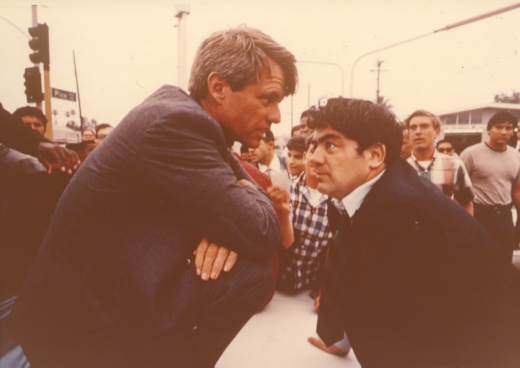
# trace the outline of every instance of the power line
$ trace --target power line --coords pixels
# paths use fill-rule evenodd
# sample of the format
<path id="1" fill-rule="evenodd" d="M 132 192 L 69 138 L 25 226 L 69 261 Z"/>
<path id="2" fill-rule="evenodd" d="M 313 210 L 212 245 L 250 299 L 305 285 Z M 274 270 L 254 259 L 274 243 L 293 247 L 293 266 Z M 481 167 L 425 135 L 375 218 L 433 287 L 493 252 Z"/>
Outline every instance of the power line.
<path id="1" fill-rule="evenodd" d="M 7 19 L 0 15 L 0 19 L 1 18 L 5 21 L 10 24 L 19 31 L 26 37 L 30 40 L 31 38 L 22 30 L 14 24 Z"/>

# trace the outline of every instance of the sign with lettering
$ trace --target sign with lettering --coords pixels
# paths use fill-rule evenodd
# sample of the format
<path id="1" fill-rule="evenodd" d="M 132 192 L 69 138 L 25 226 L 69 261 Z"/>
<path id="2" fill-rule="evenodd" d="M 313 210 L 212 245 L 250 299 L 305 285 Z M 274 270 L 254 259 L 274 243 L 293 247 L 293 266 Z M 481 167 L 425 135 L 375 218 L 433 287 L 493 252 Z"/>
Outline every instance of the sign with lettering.
<path id="1" fill-rule="evenodd" d="M 54 88 L 51 88 L 52 97 L 55 98 L 63 99 L 65 100 L 76 101 L 76 93 L 62 90 Z"/>

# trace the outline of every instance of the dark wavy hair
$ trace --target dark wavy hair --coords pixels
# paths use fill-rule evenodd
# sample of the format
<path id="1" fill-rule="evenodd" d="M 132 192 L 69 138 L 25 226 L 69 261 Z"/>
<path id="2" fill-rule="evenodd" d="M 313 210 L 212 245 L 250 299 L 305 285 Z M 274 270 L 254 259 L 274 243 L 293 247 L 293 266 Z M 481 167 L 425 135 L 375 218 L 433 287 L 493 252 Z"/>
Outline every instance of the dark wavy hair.
<path id="1" fill-rule="evenodd" d="M 31 106 L 27 106 L 19 108 L 18 109 L 14 111 L 12 115 L 15 120 L 21 120 L 22 117 L 27 116 L 35 117 L 39 119 L 42 123 L 44 128 L 44 131 L 46 131 L 47 119 L 46 117 L 41 110 L 35 107 Z"/>
<path id="2" fill-rule="evenodd" d="M 400 154 L 403 138 L 403 132 L 402 127 L 395 115 L 382 105 L 374 103 L 370 101 L 355 99 L 348 99 L 341 97 L 328 99 L 325 104 L 320 104 L 309 109 L 309 118 L 308 127 L 315 129 L 330 127 L 342 133 L 348 138 L 357 142 L 359 146 L 357 151 L 360 153 L 371 146 L 377 143 L 383 144 L 386 148 L 385 164 L 388 166 L 398 158 Z"/>
<path id="3" fill-rule="evenodd" d="M 518 119 L 508 111 L 500 111 L 493 115 L 488 122 L 487 126 L 487 130 L 489 130 L 495 125 L 507 122 L 511 123 L 513 126 L 513 128 L 516 128 L 518 124 Z"/>

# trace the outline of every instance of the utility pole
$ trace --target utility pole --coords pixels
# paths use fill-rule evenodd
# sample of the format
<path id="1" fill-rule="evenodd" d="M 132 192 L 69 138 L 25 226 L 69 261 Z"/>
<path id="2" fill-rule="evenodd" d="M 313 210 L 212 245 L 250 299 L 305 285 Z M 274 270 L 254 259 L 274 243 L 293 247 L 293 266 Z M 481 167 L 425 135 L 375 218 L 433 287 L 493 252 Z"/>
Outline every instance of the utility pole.
<path id="1" fill-rule="evenodd" d="M 369 71 L 373 72 L 377 72 L 377 84 L 376 97 L 376 101 L 374 101 L 378 104 L 383 102 L 381 101 L 380 100 L 380 72 L 383 71 L 389 71 L 387 70 L 381 70 L 381 64 L 385 61 L 381 59 L 378 59 L 376 63 L 377 67 L 377 70 L 370 69 L 372 70 Z"/>
<path id="2" fill-rule="evenodd" d="M 73 58 L 75 75 L 76 83 L 78 98 L 79 115 L 80 121 L 80 128 L 82 133 L 83 133 L 84 127 L 84 119 L 82 113 L 80 96 L 80 92 L 79 88 L 77 72 L 76 65 L 74 49 L 73 51 Z"/>
<path id="3" fill-rule="evenodd" d="M 360 56 L 356 59 L 352 65 L 351 69 L 350 88 L 350 97 L 353 98 L 354 71 L 355 67 L 359 60 L 369 55 L 413 41 L 442 31 L 445 31 L 471 23 L 499 14 L 519 8 L 520 8 L 520 2 L 519 2 L 512 5 L 490 12 L 448 25 L 439 29 L 437 29 L 432 32 L 428 33 L 418 36 L 387 46 L 365 53 Z"/>
<path id="4" fill-rule="evenodd" d="M 187 44 L 187 17 L 190 12 L 190 5 L 184 4 L 179 4 L 174 7 L 175 16 L 177 19 L 177 28 L 178 52 L 177 56 L 178 60 L 177 65 L 177 85 L 184 90 L 187 90 Z"/>

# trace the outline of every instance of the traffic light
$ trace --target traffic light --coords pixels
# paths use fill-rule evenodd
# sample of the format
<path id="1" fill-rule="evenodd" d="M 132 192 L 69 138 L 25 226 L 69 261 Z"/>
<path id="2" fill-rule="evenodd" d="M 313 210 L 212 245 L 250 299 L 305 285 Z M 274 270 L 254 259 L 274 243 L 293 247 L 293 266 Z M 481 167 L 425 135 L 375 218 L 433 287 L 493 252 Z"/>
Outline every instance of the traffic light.
<path id="1" fill-rule="evenodd" d="M 26 67 L 24 75 L 25 81 L 25 87 L 26 85 L 25 93 L 27 97 L 27 103 L 41 103 L 44 97 L 42 91 L 41 76 L 39 67 L 35 67 L 27 68 Z"/>
<path id="2" fill-rule="evenodd" d="M 35 52 L 29 55 L 30 60 L 35 64 L 40 63 L 44 63 L 44 70 L 49 70 L 50 59 L 49 52 L 49 30 L 47 24 L 39 24 L 35 27 L 31 27 L 28 29 L 29 33 L 33 38 L 29 41 L 29 45 L 31 49 L 35 51 Z"/>

